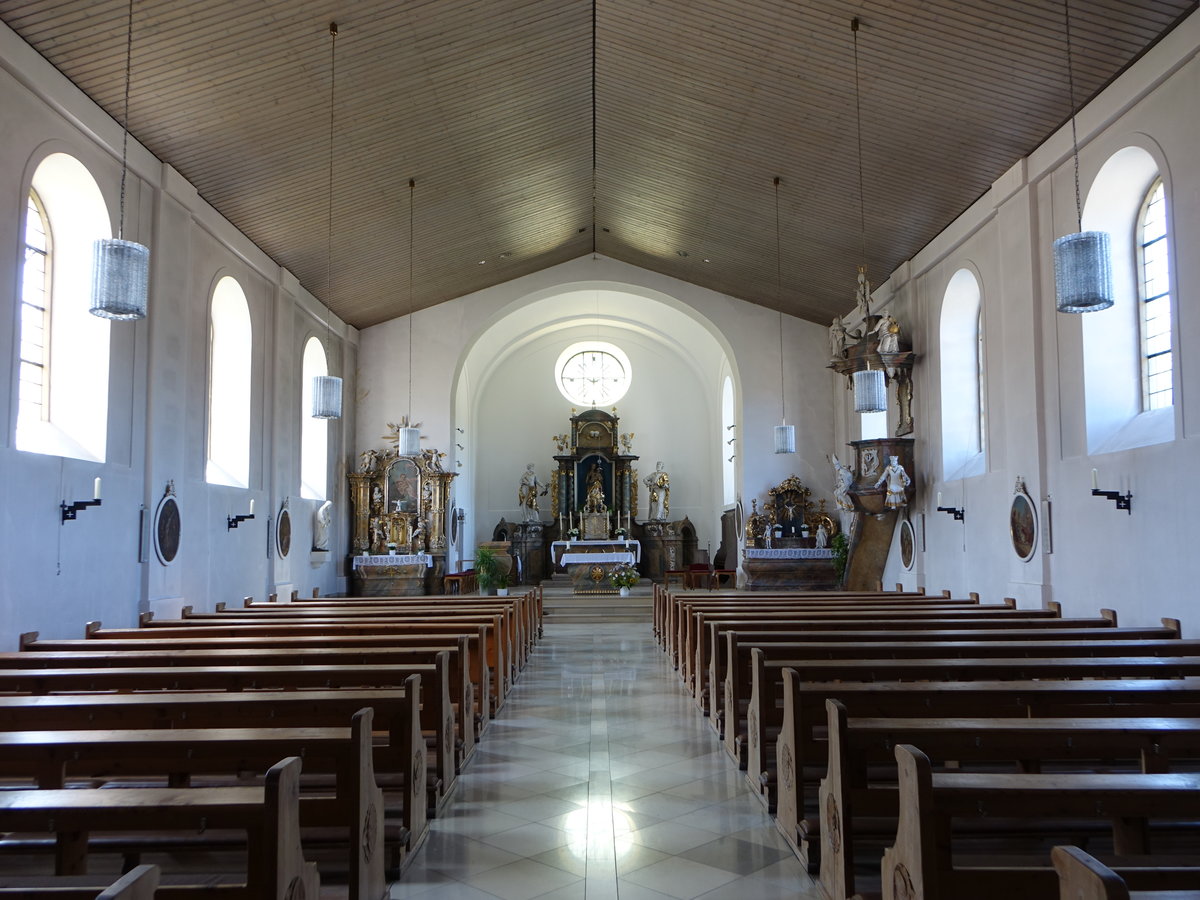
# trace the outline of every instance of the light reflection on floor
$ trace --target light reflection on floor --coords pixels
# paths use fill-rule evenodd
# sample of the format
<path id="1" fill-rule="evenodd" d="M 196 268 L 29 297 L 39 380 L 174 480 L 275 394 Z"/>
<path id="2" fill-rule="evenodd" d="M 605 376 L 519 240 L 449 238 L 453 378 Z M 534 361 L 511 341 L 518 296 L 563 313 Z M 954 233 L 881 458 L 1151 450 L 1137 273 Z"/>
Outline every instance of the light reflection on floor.
<path id="1" fill-rule="evenodd" d="M 543 639 L 498 718 L 494 720 L 464 774 L 447 814 L 432 821 L 430 839 L 390 896 L 431 900 L 533 900 L 661 900 L 702 897 L 712 900 L 817 900 L 821 895 L 746 788 L 744 780 L 656 647 L 647 624 L 547 625 Z"/>

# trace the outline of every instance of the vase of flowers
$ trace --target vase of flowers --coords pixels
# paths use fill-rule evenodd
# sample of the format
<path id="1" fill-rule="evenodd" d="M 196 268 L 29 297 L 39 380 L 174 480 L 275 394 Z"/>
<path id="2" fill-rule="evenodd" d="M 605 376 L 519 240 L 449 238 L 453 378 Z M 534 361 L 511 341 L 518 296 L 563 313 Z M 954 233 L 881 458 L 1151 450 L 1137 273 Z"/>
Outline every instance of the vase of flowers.
<path id="1" fill-rule="evenodd" d="M 612 584 L 618 588 L 620 596 L 629 596 L 630 588 L 638 583 L 640 575 L 635 567 L 627 562 L 618 565 L 610 572 L 609 579 Z"/>
<path id="2" fill-rule="evenodd" d="M 578 540 L 580 535 L 579 528 L 574 528 L 569 529 L 567 533 L 568 542 L 572 542 Z"/>

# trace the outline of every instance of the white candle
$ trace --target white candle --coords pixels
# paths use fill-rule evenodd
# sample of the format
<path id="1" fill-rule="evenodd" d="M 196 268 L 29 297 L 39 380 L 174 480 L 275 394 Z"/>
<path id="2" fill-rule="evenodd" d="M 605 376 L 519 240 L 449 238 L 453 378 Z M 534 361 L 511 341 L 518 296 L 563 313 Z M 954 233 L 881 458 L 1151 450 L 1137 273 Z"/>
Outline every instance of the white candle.
<path id="1" fill-rule="evenodd" d="M 253 516 L 254 512 L 254 506 L 255 502 L 254 499 L 250 499 L 249 504 L 249 515 Z"/>
<path id="2" fill-rule="evenodd" d="M 101 478 L 97 476 L 94 480 L 94 490 L 93 499 L 97 500 L 101 500 Z"/>
<path id="3" fill-rule="evenodd" d="M 937 506 L 940 507 L 942 506 L 942 492 L 937 493 Z"/>
<path id="4" fill-rule="evenodd" d="M 1093 490 L 1098 489 L 1098 472 L 1096 468 L 1092 468 L 1092 486 Z"/>

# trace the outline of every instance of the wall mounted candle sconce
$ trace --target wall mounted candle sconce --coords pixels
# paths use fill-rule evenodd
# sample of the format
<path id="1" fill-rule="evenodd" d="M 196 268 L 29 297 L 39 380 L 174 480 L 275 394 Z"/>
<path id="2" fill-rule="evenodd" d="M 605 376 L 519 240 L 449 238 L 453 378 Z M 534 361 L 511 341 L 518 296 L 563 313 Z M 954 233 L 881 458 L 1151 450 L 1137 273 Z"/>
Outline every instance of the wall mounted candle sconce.
<path id="1" fill-rule="evenodd" d="M 1093 468 L 1092 473 L 1092 487 L 1091 494 L 1114 501 L 1117 510 L 1124 510 L 1131 516 L 1131 507 L 1132 495 L 1130 491 L 1123 494 L 1117 491 L 1101 490 L 1098 487 L 1098 474 L 1097 469 Z"/>
<path id="2" fill-rule="evenodd" d="M 60 505 L 63 522 L 77 519 L 77 512 L 89 507 L 99 506 L 102 504 L 101 495 L 101 480 L 98 476 L 94 481 L 94 495 L 92 500 L 84 501 L 75 501 L 71 503 L 63 501 Z"/>
<path id="3" fill-rule="evenodd" d="M 942 494 L 940 491 L 937 496 L 937 502 L 936 511 L 941 511 L 952 515 L 956 521 L 965 521 L 965 509 L 942 505 Z"/>
<path id="4" fill-rule="evenodd" d="M 255 519 L 254 510 L 254 500 L 250 499 L 249 514 L 231 516 L 227 518 L 227 530 L 235 529 L 244 521 Z"/>

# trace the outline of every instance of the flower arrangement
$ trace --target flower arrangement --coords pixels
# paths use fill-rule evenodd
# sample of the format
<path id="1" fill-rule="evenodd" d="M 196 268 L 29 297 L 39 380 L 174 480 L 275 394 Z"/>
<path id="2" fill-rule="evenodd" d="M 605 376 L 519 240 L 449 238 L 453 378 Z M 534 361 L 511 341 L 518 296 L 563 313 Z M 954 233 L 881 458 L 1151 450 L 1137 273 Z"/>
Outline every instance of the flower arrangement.
<path id="1" fill-rule="evenodd" d="M 622 526 L 615 529 L 615 535 L 621 539 L 626 539 L 628 536 L 628 530 Z"/>
<path id="2" fill-rule="evenodd" d="M 630 588 L 638 583 L 640 576 L 637 570 L 632 564 L 622 563 L 617 566 L 610 572 L 609 579 L 612 584 L 618 588 Z"/>
<path id="3" fill-rule="evenodd" d="M 576 540 L 579 538 L 580 532 L 578 528 L 574 528 L 569 529 L 567 533 L 569 540 Z"/>

